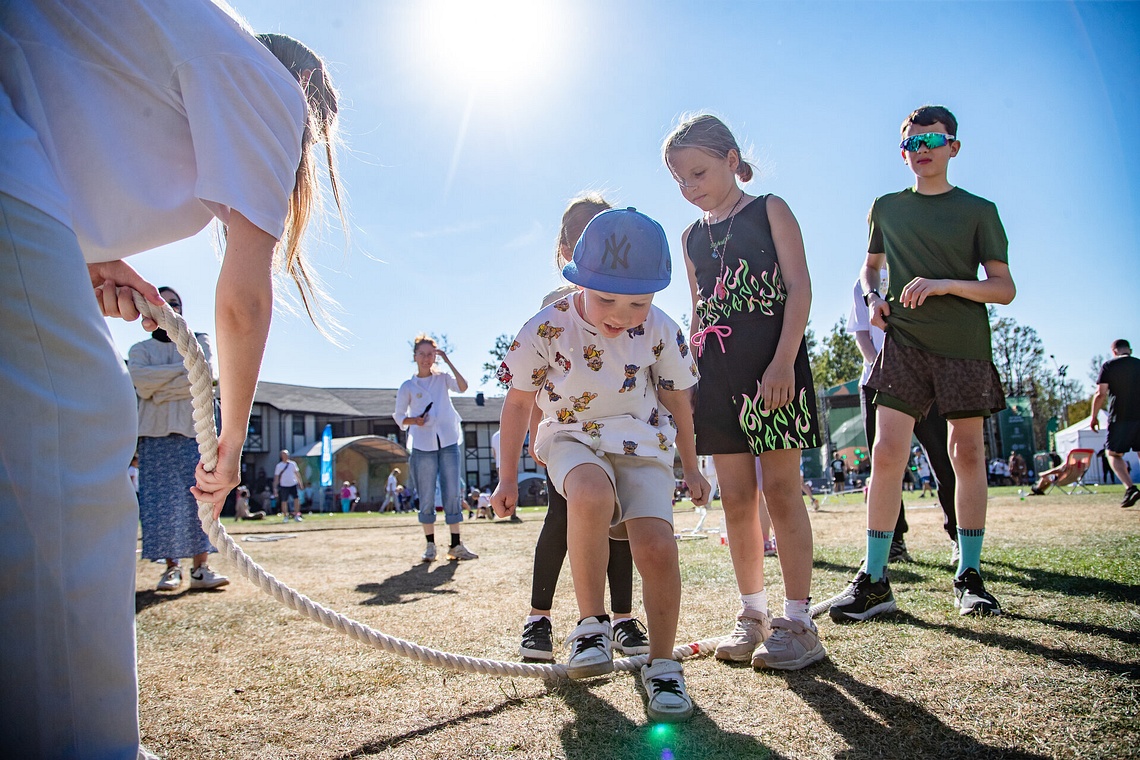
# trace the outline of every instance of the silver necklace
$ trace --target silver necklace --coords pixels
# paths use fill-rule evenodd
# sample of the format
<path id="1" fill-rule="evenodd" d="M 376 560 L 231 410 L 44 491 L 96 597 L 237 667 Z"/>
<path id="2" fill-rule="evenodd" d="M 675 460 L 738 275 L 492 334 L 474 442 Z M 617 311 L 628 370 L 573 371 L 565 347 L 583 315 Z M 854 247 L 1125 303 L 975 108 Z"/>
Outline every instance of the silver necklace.
<path id="1" fill-rule="evenodd" d="M 713 239 L 711 228 L 713 223 L 711 220 L 711 212 L 706 223 L 706 228 L 709 238 L 712 258 L 716 259 L 720 257 L 723 265 L 723 259 L 731 233 L 732 228 L 736 212 L 744 196 L 742 191 L 730 212 L 728 229 L 720 249 L 718 249 Z"/>

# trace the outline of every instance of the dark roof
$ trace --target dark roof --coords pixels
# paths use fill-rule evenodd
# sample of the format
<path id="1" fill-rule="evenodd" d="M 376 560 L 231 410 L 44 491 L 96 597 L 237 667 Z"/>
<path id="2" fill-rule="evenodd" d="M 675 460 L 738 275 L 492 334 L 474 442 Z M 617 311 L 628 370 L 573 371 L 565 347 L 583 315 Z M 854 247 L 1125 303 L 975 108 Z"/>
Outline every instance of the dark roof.
<path id="1" fill-rule="evenodd" d="M 393 414 L 397 389 L 361 388 L 319 388 L 262 381 L 258 385 L 254 402 L 270 405 L 284 412 L 303 412 L 345 417 L 390 418 Z M 452 401 L 463 422 L 498 422 L 504 401 L 503 397 L 486 397 L 484 406 L 477 405 L 475 396 L 452 396 Z"/>

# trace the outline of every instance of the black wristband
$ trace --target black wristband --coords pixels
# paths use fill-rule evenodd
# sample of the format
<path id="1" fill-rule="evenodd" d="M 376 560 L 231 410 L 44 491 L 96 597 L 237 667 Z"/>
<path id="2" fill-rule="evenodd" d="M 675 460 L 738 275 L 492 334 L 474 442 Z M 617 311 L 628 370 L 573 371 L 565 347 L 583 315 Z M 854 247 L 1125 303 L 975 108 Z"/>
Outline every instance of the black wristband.
<path id="1" fill-rule="evenodd" d="M 882 300 L 882 296 L 877 290 L 873 289 L 868 292 L 863 294 L 865 305 L 869 306 L 871 296 L 878 296 Z"/>

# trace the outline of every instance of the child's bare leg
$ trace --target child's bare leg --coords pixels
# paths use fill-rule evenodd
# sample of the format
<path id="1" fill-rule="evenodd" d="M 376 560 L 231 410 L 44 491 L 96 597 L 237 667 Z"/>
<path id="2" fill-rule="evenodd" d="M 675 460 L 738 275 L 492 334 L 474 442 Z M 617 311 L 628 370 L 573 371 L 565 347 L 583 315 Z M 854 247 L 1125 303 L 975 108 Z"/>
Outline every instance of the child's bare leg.
<path id="1" fill-rule="evenodd" d="M 643 600 L 650 640 L 649 660 L 673 658 L 679 614 L 681 587 L 677 546 L 672 527 L 665 521 L 651 516 L 626 521 L 632 555 L 636 566 L 643 579 Z"/>
<path id="2" fill-rule="evenodd" d="M 605 470 L 594 464 L 582 464 L 571 470 L 564 479 L 564 492 L 568 506 L 567 546 L 580 618 L 605 615 L 604 594 L 609 552 L 609 525 L 614 512 L 615 494 L 613 486 Z"/>
<path id="3" fill-rule="evenodd" d="M 772 538 L 772 520 L 767 507 L 767 502 L 765 493 L 762 489 L 759 494 L 759 518 L 763 540 L 767 542 Z"/>
<path id="4" fill-rule="evenodd" d="M 779 559 L 785 587 L 785 598 L 796 600 L 806 599 L 810 594 L 813 552 L 813 536 L 809 517 L 801 495 L 799 470 L 800 456 L 799 448 L 765 452 L 760 455 L 764 474 L 764 496 L 768 506 L 768 510 L 779 544 Z"/>
<path id="5" fill-rule="evenodd" d="M 984 454 L 983 423 L 985 418 L 974 417 L 962 419 L 949 419 L 949 454 L 958 484 L 955 495 L 955 506 L 957 511 L 959 527 L 963 529 L 983 529 L 986 523 L 987 503 L 987 484 Z"/>
<path id="6" fill-rule="evenodd" d="M 876 410 L 876 440 L 872 452 L 872 470 L 874 474 L 870 481 L 868 497 L 868 530 L 893 533 L 901 502 L 902 480 L 909 456 L 909 447 L 914 425 L 914 418 L 903 412 L 879 405 Z"/>
<path id="7" fill-rule="evenodd" d="M 759 516 L 759 497 L 756 483 L 755 458 L 750 454 L 731 454 L 727 455 L 714 455 L 714 465 L 718 474 L 725 524 L 729 539 L 729 547 L 739 591 L 743 595 L 758 593 L 764 588 L 763 559 L 763 538 Z"/>

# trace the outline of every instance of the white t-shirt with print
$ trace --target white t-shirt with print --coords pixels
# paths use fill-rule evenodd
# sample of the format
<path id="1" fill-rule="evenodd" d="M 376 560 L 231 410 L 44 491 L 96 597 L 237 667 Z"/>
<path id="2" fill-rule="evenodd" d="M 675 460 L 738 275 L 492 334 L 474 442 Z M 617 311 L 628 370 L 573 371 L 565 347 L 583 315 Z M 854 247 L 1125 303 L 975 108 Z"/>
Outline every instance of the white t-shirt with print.
<path id="1" fill-rule="evenodd" d="M 676 323 L 657 307 L 651 307 L 646 322 L 611 339 L 602 335 L 579 314 L 575 297 L 566 297 L 540 310 L 519 332 L 499 370 L 499 379 L 513 388 L 534 393 L 544 417 L 536 432 L 535 453 L 544 461 L 554 435 L 568 435 L 600 452 L 655 457 L 672 467 L 675 432 L 671 417 L 659 401 L 657 389 L 683 390 L 697 383 L 697 370 L 684 335 Z"/>

